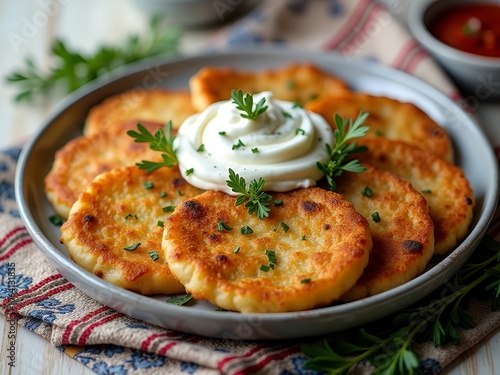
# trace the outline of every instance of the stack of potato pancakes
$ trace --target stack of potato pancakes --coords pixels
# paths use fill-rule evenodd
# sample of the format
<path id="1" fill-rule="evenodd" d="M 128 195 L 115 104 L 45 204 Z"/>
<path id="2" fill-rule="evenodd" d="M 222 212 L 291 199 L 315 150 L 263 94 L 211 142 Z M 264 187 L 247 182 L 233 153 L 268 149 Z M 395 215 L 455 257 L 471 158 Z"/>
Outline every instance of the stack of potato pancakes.
<path id="1" fill-rule="evenodd" d="M 446 131 L 415 105 L 350 90 L 343 81 L 311 64 L 294 64 L 276 69 L 254 72 L 206 66 L 191 78 L 188 91 L 132 90 L 109 98 L 92 108 L 85 122 L 83 135 L 72 140 L 56 153 L 53 166 L 45 181 L 46 194 L 55 211 L 67 220 L 61 228 L 61 238 L 73 260 L 86 270 L 112 284 L 146 295 L 189 293 L 196 299 L 206 300 L 223 309 L 248 313 L 265 313 L 303 310 L 356 300 L 383 292 L 409 281 L 424 272 L 432 256 L 448 254 L 466 234 L 473 215 L 474 199 L 473 192 L 462 170 L 453 164 L 453 145 Z M 203 191 L 187 183 L 176 167 L 163 167 L 148 173 L 135 165 L 142 160 L 162 161 L 161 152 L 150 150 L 148 143 L 136 143 L 126 132 L 136 129 L 139 122 L 153 134 L 171 120 L 175 130 L 187 118 L 215 102 L 229 99 L 233 88 L 252 93 L 271 91 L 275 99 L 299 103 L 307 110 L 319 114 L 335 128 L 334 116 L 356 119 L 361 110 L 370 114 L 365 123 L 371 130 L 355 143 L 368 147 L 368 151 L 354 155 L 366 169 L 363 173 L 344 173 L 336 179 L 336 193 L 320 180 L 316 187 L 272 194 L 269 216 L 262 219 L 250 214 L 243 205 L 235 206 L 235 197 L 216 191 Z"/>

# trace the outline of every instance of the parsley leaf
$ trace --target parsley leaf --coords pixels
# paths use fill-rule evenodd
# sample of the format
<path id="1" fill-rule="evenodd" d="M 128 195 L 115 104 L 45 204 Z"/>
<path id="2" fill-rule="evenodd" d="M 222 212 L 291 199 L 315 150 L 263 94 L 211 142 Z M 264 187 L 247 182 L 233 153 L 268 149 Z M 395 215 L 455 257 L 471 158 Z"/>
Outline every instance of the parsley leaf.
<path id="1" fill-rule="evenodd" d="M 45 71 L 36 66 L 32 58 L 28 58 L 24 68 L 15 71 L 6 77 L 7 82 L 19 86 L 19 92 L 14 98 L 16 102 L 33 100 L 36 96 L 40 96 L 61 87 L 63 92 L 70 93 L 87 83 L 119 67 L 156 55 L 173 55 L 177 53 L 181 33 L 175 28 L 165 28 L 160 17 L 154 17 L 151 21 L 148 33 L 143 36 L 131 35 L 121 44 L 114 46 L 102 46 L 92 55 L 85 55 L 68 48 L 62 40 L 56 40 L 51 49 L 53 56 L 53 63 L 46 74 L 41 72 Z"/>
<path id="2" fill-rule="evenodd" d="M 356 143 L 347 143 L 351 140 L 365 136 L 370 127 L 362 126 L 369 114 L 361 111 L 353 124 L 352 119 L 342 119 L 339 115 L 335 115 L 335 120 L 336 128 L 334 131 L 335 144 L 333 146 L 326 144 L 327 151 L 331 159 L 326 163 L 317 162 L 317 167 L 324 173 L 332 191 L 336 191 L 336 185 L 334 178 L 340 176 L 344 171 L 353 172 L 362 172 L 367 169 L 361 165 L 358 160 L 351 160 L 346 162 L 347 157 L 353 153 L 365 152 L 368 149 L 364 146 L 357 146 Z"/>
<path id="3" fill-rule="evenodd" d="M 184 296 L 180 296 L 176 295 L 171 296 L 166 299 L 166 302 L 172 304 L 176 305 L 181 306 L 185 304 L 191 300 L 193 298 L 191 294 L 190 295 L 189 293 Z"/>
<path id="4" fill-rule="evenodd" d="M 232 90 L 231 95 L 232 103 L 235 104 L 237 109 L 243 112 L 239 115 L 243 118 L 253 120 L 266 111 L 269 106 L 265 105 L 266 99 L 262 98 L 256 105 L 254 110 L 253 95 L 249 93 L 243 94 L 242 90 Z"/>
<path id="5" fill-rule="evenodd" d="M 175 149 L 174 148 L 174 141 L 177 136 L 172 136 L 172 123 L 170 120 L 165 127 L 165 129 L 158 129 L 153 135 L 142 124 L 137 124 L 138 132 L 136 132 L 131 130 L 126 133 L 131 137 L 134 138 L 136 143 L 150 143 L 149 148 L 154 151 L 162 152 L 163 161 L 161 162 L 146 161 L 144 160 L 135 164 L 141 169 L 145 169 L 147 173 L 149 173 L 163 166 L 172 167 L 178 162 Z"/>
<path id="6" fill-rule="evenodd" d="M 243 204 L 247 208 L 249 214 L 256 212 L 259 219 L 262 219 L 269 216 L 270 207 L 268 207 L 271 200 L 272 196 L 262 191 L 266 181 L 261 177 L 258 181 L 252 180 L 247 190 L 245 179 L 237 174 L 230 168 L 229 171 L 229 180 L 226 180 L 227 186 L 231 188 L 233 192 L 240 194 L 236 200 L 235 205 L 236 206 Z"/>

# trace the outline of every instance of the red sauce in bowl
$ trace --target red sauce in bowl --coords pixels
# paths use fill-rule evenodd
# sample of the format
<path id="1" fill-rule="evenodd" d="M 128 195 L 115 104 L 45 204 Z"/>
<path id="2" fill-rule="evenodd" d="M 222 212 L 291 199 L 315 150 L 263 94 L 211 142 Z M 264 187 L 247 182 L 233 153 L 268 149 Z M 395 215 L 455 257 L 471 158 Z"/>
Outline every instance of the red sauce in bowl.
<path id="1" fill-rule="evenodd" d="M 500 6 L 495 4 L 466 4 L 458 5 L 436 17 L 428 27 L 430 32 L 438 39 L 444 43 L 454 48 L 473 54 L 491 57 L 500 57 Z"/>

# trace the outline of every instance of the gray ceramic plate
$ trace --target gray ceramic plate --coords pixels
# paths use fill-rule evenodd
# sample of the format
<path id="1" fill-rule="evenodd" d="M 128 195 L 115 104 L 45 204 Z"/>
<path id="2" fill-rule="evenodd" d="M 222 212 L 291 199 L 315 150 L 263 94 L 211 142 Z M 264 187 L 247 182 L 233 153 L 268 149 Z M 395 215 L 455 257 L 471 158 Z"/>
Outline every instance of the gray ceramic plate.
<path id="1" fill-rule="evenodd" d="M 351 60 L 343 56 L 330 53 L 277 50 L 259 50 L 205 55 L 167 61 L 163 60 L 146 62 L 110 79 L 85 88 L 68 98 L 55 112 L 41 131 L 24 149 L 19 164 L 16 179 L 16 194 L 22 218 L 35 241 L 49 262 L 66 278 L 85 293 L 106 305 L 133 317 L 174 330 L 214 337 L 241 339 L 279 339 L 304 337 L 334 332 L 375 320 L 405 307 L 431 292 L 459 269 L 471 254 L 484 234 L 496 207 L 498 178 L 495 157 L 487 140 L 476 123 L 445 96 L 430 86 L 410 76 L 372 62 Z M 231 66 L 243 69 L 261 69 L 281 66 L 294 61 L 309 61 L 343 78 L 353 89 L 388 96 L 415 103 L 449 131 L 456 149 L 457 163 L 465 172 L 474 190 L 477 204 L 468 236 L 453 252 L 419 277 L 399 287 L 372 297 L 350 303 L 301 312 L 245 315 L 233 312 L 217 312 L 213 306 L 205 303 L 196 303 L 191 306 L 177 306 L 165 303 L 165 297 L 147 297 L 110 285 L 84 270 L 71 261 L 64 247 L 58 243 L 59 231 L 47 219 L 53 212 L 44 195 L 43 180 L 51 166 L 55 151 L 81 132 L 82 122 L 90 108 L 110 95 L 134 88 L 188 88 L 188 78 L 204 66 Z"/>

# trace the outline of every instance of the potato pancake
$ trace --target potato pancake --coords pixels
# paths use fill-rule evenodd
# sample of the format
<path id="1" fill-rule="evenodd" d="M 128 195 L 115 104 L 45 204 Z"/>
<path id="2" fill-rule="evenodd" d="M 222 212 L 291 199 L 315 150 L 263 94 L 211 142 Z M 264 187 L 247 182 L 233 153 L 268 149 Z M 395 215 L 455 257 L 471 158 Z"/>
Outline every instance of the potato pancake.
<path id="1" fill-rule="evenodd" d="M 161 168 L 149 174 L 135 166 L 130 166 L 111 170 L 99 175 L 91 182 L 72 207 L 68 220 L 61 226 L 61 242 L 65 244 L 72 259 L 83 268 L 106 281 L 121 287 L 143 294 L 167 294 L 183 292 L 184 288 L 171 273 L 165 259 L 161 246 L 163 231 L 163 223 L 176 205 L 203 192 L 186 183 L 177 169 Z"/>
<path id="2" fill-rule="evenodd" d="M 343 81 L 311 64 L 292 64 L 281 68 L 272 70 L 262 70 L 257 72 L 236 70 L 232 68 L 223 68 L 207 67 L 202 69 L 190 79 L 190 89 L 192 97 L 192 104 L 197 111 L 201 111 L 210 105 L 218 101 L 230 99 L 231 91 L 240 89 L 244 92 L 253 94 L 265 91 L 272 91 L 275 99 L 303 104 L 311 100 L 330 94 L 338 94 L 350 91 Z"/>
<path id="3" fill-rule="evenodd" d="M 368 264 L 363 273 L 354 286 L 342 296 L 342 301 L 349 301 L 356 300 L 380 293 L 403 284 L 422 273 L 433 254 L 434 250 L 433 224 L 424 198 L 408 183 L 391 173 L 378 169 L 366 164 L 367 170 L 361 173 L 345 173 L 336 179 L 337 191 L 357 209 L 369 222 L 373 244 Z"/>
<path id="4" fill-rule="evenodd" d="M 441 127 L 426 114 L 416 106 L 410 103 L 405 103 L 385 97 L 381 97 L 360 93 L 345 93 L 341 95 L 330 95 L 306 104 L 306 109 L 320 114 L 335 128 L 334 115 L 338 114 L 343 118 L 356 118 L 361 110 L 370 114 L 364 125 L 371 126 L 366 137 L 384 137 L 407 142 L 427 151 L 431 152 L 453 163 L 453 148 L 452 143 L 445 129 Z"/>
<path id="5" fill-rule="evenodd" d="M 117 167 L 132 165 L 144 159 L 161 161 L 161 154 L 148 148 L 148 143 L 135 143 L 133 138 L 126 134 L 128 130 L 137 130 L 136 122 L 121 123 L 115 127 L 87 136 L 81 136 L 70 141 L 56 153 L 52 168 L 45 179 L 45 191 L 48 199 L 57 213 L 67 219 L 71 207 L 85 187 L 99 174 Z M 155 131 L 162 125 L 155 123 L 141 123 L 151 132 Z"/>
<path id="6" fill-rule="evenodd" d="M 371 139 L 363 139 L 356 143 L 369 147 L 368 152 L 355 155 L 359 160 L 399 175 L 402 179 L 412 184 L 415 189 L 422 194 L 427 201 L 430 215 L 434 223 L 435 239 L 435 254 L 444 254 L 455 247 L 458 240 L 463 239 L 467 234 L 468 227 L 473 218 L 474 195 L 469 183 L 461 169 L 438 157 L 406 143 L 382 138 L 375 138 Z"/>
<path id="7" fill-rule="evenodd" d="M 126 121 L 133 121 L 137 122 L 150 121 L 165 124 L 171 120 L 173 128 L 178 128 L 186 118 L 195 112 L 191 104 L 191 97 L 188 91 L 169 91 L 161 89 L 153 90 L 131 90 L 108 98 L 91 109 L 85 121 L 84 134 L 89 135 L 99 131 L 116 125 Z"/>
<path id="8" fill-rule="evenodd" d="M 249 215 L 245 206 L 235 206 L 235 197 L 221 192 L 209 191 L 178 206 L 166 222 L 163 246 L 171 271 L 196 299 L 203 299 L 223 308 L 248 313 L 297 311 L 327 305 L 336 300 L 356 282 L 366 265 L 372 244 L 368 223 L 353 207 L 338 194 L 317 188 L 308 188 L 285 193 L 273 193 L 273 201 L 280 204 L 271 203 L 270 216 L 261 220 L 255 215 Z"/>

